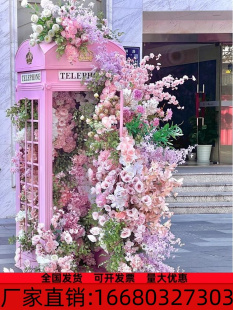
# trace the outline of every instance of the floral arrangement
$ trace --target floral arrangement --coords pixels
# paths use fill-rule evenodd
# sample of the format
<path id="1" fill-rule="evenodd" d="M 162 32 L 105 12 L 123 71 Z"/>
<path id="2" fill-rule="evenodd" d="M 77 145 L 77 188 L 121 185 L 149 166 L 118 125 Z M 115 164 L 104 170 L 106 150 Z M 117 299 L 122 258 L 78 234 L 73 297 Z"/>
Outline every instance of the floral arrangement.
<path id="1" fill-rule="evenodd" d="M 92 10 L 94 3 L 90 2 L 87 7 L 84 7 L 84 1 L 69 0 L 63 5 L 55 5 L 51 0 L 42 0 L 40 5 L 42 9 L 41 13 L 38 6 L 29 4 L 27 0 L 23 0 L 20 5 L 34 10 L 31 19 L 33 32 L 30 37 L 30 45 L 33 46 L 42 42 L 49 43 L 54 41 L 57 45 L 57 50 L 58 56 L 62 56 L 65 53 L 68 60 L 71 63 L 76 60 L 80 53 L 86 53 L 88 45 L 97 42 L 100 44 L 104 43 L 108 39 L 115 39 L 122 34 L 120 33 L 113 33 L 107 26 L 107 20 L 100 15 L 99 17 L 95 16 Z"/>
<path id="2" fill-rule="evenodd" d="M 173 175 L 177 165 L 183 163 L 190 149 L 177 150 L 173 148 L 173 140 L 183 134 L 179 126 L 172 123 L 172 105 L 182 110 L 175 96 L 169 93 L 168 89 L 174 90 L 188 80 L 187 75 L 180 79 L 175 78 L 170 75 L 154 83 L 150 83 L 150 78 L 155 66 L 149 63 L 154 57 L 157 62 L 156 69 L 160 69 L 159 59 L 161 55 L 156 57 L 152 54 L 143 58 L 138 68 L 116 53 L 108 53 L 101 45 L 96 57 L 96 66 L 90 79 L 85 82 L 89 92 L 58 92 L 53 94 L 53 169 L 54 173 L 53 194 L 54 212 L 49 230 L 45 230 L 43 223 L 38 223 L 38 208 L 25 210 L 23 203 L 16 219 L 21 229 L 18 238 L 20 246 L 16 252 L 16 264 L 20 262 L 21 251 L 34 251 L 38 267 L 34 268 L 29 261 L 25 261 L 25 271 L 70 272 L 93 270 L 103 265 L 106 270 L 112 272 L 173 272 L 173 268 L 167 265 L 165 261 L 181 242 L 170 231 L 172 214 L 169 210 L 165 197 L 174 194 L 173 190 L 182 184 L 182 180 L 176 180 Z M 34 24 L 43 28 L 39 35 L 32 39 L 38 43 L 51 40 L 44 39 L 48 31 L 53 30 L 50 35 L 57 44 L 60 52 L 62 46 L 68 60 L 74 62 L 77 58 L 81 46 L 86 48 L 100 33 L 104 41 L 109 32 L 99 28 L 97 20 L 91 12 L 78 5 L 78 1 L 68 1 L 63 7 L 55 6 L 51 1 L 41 0 L 42 14 L 33 17 Z M 34 199 L 34 205 L 38 204 L 38 192 L 24 185 L 32 173 L 31 168 L 27 171 L 23 171 L 23 165 L 30 151 L 23 142 L 27 132 L 23 125 L 30 116 L 30 100 L 24 99 L 6 112 L 17 126 L 19 148 L 14 159 L 15 167 L 21 174 L 21 201 L 26 197 L 29 203 Z M 85 24 L 86 13 L 89 17 L 90 25 Z M 70 56 L 68 50 L 73 48 L 77 51 Z M 88 41 L 82 40 L 82 36 L 88 36 Z M 21 4 L 31 7 L 25 0 Z M 33 153 L 38 157 L 38 148 Z M 122 111 L 122 99 L 125 105 Z M 71 26 L 66 23 L 71 20 Z"/>

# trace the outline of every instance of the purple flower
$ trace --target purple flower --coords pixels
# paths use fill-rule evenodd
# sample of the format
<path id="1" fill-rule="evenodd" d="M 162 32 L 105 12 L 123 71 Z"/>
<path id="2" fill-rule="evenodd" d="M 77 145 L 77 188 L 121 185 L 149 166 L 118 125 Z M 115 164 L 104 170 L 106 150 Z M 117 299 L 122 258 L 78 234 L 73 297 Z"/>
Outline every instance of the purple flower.
<path id="1" fill-rule="evenodd" d="M 141 90 L 135 89 L 133 92 L 133 99 L 138 101 L 142 100 L 143 96 L 143 92 Z"/>

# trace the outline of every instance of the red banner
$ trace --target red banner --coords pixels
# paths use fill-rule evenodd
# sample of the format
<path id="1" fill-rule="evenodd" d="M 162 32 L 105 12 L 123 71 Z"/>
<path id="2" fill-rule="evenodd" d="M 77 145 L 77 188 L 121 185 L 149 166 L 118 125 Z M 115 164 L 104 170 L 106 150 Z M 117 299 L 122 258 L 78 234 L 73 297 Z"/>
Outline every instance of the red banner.
<path id="1" fill-rule="evenodd" d="M 16 309 L 18 310 L 30 308 L 37 309 L 46 309 L 49 307 L 56 307 L 56 309 L 70 309 L 74 307 L 91 310 L 106 309 L 120 309 L 126 305 L 128 309 L 170 309 L 197 309 L 201 308 L 210 310 L 215 309 L 232 309 L 233 305 L 233 274 L 215 273 L 198 273 L 192 274 L 178 273 L 162 274 L 158 273 L 140 274 L 105 273 L 47 274 L 32 274 L 28 273 L 22 274 L 6 273 L 1 275 L 0 282 L 0 307 L 11 310 Z"/>

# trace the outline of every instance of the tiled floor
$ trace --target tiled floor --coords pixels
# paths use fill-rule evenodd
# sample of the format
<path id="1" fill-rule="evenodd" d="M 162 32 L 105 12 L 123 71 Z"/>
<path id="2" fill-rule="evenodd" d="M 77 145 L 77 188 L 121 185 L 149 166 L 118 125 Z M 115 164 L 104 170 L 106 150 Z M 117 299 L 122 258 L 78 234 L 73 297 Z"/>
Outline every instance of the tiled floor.
<path id="1" fill-rule="evenodd" d="M 182 241 L 185 245 L 176 254 L 176 258 L 168 262 L 174 267 L 179 266 L 187 272 L 232 272 L 232 214 L 187 214 L 185 215 L 174 215 L 172 221 L 172 231 L 176 236 L 181 238 Z"/>
<path id="2" fill-rule="evenodd" d="M 180 265 L 180 270 L 184 270 L 186 272 L 232 272 L 232 214 L 188 214 L 186 215 L 175 215 L 172 219 L 172 231 L 176 236 L 180 238 L 185 245 L 177 252 L 175 258 L 166 262 L 176 268 Z M 14 219 L 0 219 L 0 272 L 3 272 L 3 267 L 12 268 L 17 272 L 18 271 L 14 266 L 14 259 L 15 245 L 8 245 L 8 238 L 15 235 L 15 223 Z"/>

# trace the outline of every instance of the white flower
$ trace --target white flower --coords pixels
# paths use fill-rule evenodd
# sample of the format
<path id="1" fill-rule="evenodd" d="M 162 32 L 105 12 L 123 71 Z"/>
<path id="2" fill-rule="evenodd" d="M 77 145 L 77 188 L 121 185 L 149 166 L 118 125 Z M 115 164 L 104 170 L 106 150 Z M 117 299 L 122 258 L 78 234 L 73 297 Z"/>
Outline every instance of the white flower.
<path id="1" fill-rule="evenodd" d="M 96 220 L 97 220 L 99 216 L 98 212 L 93 212 L 92 215 L 93 219 Z"/>
<path id="2" fill-rule="evenodd" d="M 52 20 L 48 20 L 47 22 L 46 20 L 46 26 L 49 28 L 53 25 L 53 21 Z"/>
<path id="3" fill-rule="evenodd" d="M 42 238 L 38 235 L 34 235 L 32 238 L 32 245 L 36 245 L 40 240 Z"/>
<path id="4" fill-rule="evenodd" d="M 96 242 L 97 241 L 96 237 L 92 235 L 89 235 L 87 236 L 90 241 L 92 242 Z"/>
<path id="5" fill-rule="evenodd" d="M 19 229 L 18 236 L 19 241 L 20 240 L 24 239 L 25 235 L 25 233 L 23 229 L 21 229 L 20 231 Z"/>
<path id="6" fill-rule="evenodd" d="M 101 230 L 100 229 L 99 227 L 94 227 L 90 229 L 91 234 L 95 235 L 99 235 Z"/>
<path id="7" fill-rule="evenodd" d="M 33 23 L 37 23 L 39 19 L 38 15 L 34 14 L 31 16 L 31 20 Z"/>
<path id="8" fill-rule="evenodd" d="M 120 238 L 128 238 L 131 234 L 131 232 L 129 228 L 123 228 L 123 229 L 120 236 L 122 237 Z"/>
<path id="9" fill-rule="evenodd" d="M 91 8 L 93 8 L 95 4 L 92 2 L 91 2 L 87 5 Z"/>
<path id="10" fill-rule="evenodd" d="M 54 37 L 55 33 L 54 30 L 49 30 L 48 33 L 49 36 Z"/>
<path id="11" fill-rule="evenodd" d="M 21 5 L 24 9 L 25 8 L 28 6 L 28 1 L 26 0 L 22 0 Z"/>
<path id="12" fill-rule="evenodd" d="M 29 42 L 30 46 L 32 47 L 36 45 L 36 41 L 33 39 L 32 38 Z"/>
<path id="13" fill-rule="evenodd" d="M 51 255 L 51 260 L 53 261 L 57 261 L 58 259 L 58 255 L 54 254 L 55 255 Z"/>
<path id="14" fill-rule="evenodd" d="M 36 33 L 40 34 L 43 30 L 43 26 L 41 25 L 35 25 L 35 27 L 34 28 Z"/>
<path id="15" fill-rule="evenodd" d="M 86 118 L 82 115 L 80 118 L 80 120 L 84 120 Z"/>
<path id="16" fill-rule="evenodd" d="M 56 23 L 59 24 L 63 23 L 62 22 L 62 18 L 61 17 L 57 17 L 56 19 Z"/>
<path id="17" fill-rule="evenodd" d="M 50 17 L 52 13 L 51 12 L 49 9 L 44 9 L 41 14 L 42 16 L 46 17 Z"/>
<path id="18" fill-rule="evenodd" d="M 41 256 L 37 256 L 37 258 L 36 259 L 39 264 L 42 265 L 50 263 L 50 259 L 46 257 Z"/>
<path id="19" fill-rule="evenodd" d="M 63 232 L 61 236 L 62 236 L 62 239 L 66 241 L 67 244 L 71 244 L 72 242 L 73 241 L 71 236 L 69 232 Z"/>
<path id="20" fill-rule="evenodd" d="M 86 121 L 87 124 L 90 124 L 91 120 L 87 118 Z"/>
<path id="21" fill-rule="evenodd" d="M 94 96 L 96 99 L 99 97 L 98 93 L 95 93 Z"/>
<path id="22" fill-rule="evenodd" d="M 50 43 L 52 41 L 52 37 L 48 35 L 47 34 L 44 38 L 45 43 Z"/>
<path id="23" fill-rule="evenodd" d="M 26 212 L 21 210 L 20 210 L 16 216 L 15 220 L 16 222 L 20 222 L 20 221 L 24 220 L 24 219 L 26 216 Z"/>
<path id="24" fill-rule="evenodd" d="M 59 31 L 60 28 L 58 24 L 54 24 L 52 27 L 52 30 L 55 32 Z"/>
<path id="25" fill-rule="evenodd" d="M 39 34 L 35 32 L 31 34 L 30 37 L 32 40 L 36 40 L 37 39 Z"/>
<path id="26" fill-rule="evenodd" d="M 11 268 L 9 269 L 5 267 L 3 269 L 4 274 L 5 273 L 14 273 L 14 270 Z"/>
<path id="27" fill-rule="evenodd" d="M 153 53 L 150 53 L 150 57 L 152 60 L 155 56 Z"/>
<path id="28" fill-rule="evenodd" d="M 17 132 L 16 133 L 15 138 L 14 136 L 14 141 L 18 143 L 19 143 L 25 140 L 25 128 L 23 128 L 23 129 Z"/>

